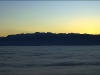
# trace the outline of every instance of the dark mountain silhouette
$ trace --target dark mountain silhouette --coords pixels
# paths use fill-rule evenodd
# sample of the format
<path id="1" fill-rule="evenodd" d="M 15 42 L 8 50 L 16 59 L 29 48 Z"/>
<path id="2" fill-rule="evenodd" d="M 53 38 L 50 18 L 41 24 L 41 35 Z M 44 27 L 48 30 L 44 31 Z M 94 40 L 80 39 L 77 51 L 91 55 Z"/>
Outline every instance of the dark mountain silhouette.
<path id="1" fill-rule="evenodd" d="M 59 34 L 49 32 L 45 33 L 41 32 L 37 32 L 33 33 L 19 34 L 11 35 L 6 36 L 8 37 L 0 37 L 0 46 L 13 46 L 11 45 L 18 46 L 33 46 L 48 45 L 100 45 L 100 35 L 96 35 L 84 34 L 71 33 L 65 34 L 67 33 L 57 33 Z"/>

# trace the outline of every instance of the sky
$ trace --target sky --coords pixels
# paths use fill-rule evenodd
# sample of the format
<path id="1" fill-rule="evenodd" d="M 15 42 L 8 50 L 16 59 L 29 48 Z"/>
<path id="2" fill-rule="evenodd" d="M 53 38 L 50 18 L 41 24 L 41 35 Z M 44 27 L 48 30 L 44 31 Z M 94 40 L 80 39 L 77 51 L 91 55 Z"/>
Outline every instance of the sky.
<path id="1" fill-rule="evenodd" d="M 85 34 L 83 33 L 92 34 L 100 34 L 100 1 L 0 1 L 0 36 L 6 36 L 10 34 L 28 33 L 33 33 L 37 31 L 38 32 L 45 32 L 62 33 L 76 33 Z"/>

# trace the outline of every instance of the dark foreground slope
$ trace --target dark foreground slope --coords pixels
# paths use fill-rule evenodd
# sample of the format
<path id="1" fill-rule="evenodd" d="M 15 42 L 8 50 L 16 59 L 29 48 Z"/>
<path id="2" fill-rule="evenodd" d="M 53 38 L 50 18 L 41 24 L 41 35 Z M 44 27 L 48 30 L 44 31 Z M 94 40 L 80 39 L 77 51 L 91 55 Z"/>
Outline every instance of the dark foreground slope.
<path id="1" fill-rule="evenodd" d="M 58 33 L 60 34 L 49 33 L 45 33 L 35 32 L 37 33 L 29 34 L 23 34 L 9 35 L 6 37 L 1 37 L 0 40 L 0 46 L 8 46 L 12 45 L 17 46 L 30 46 L 45 45 L 100 45 L 100 35 L 96 35 L 82 34 L 74 34 L 72 33 L 68 34 Z"/>

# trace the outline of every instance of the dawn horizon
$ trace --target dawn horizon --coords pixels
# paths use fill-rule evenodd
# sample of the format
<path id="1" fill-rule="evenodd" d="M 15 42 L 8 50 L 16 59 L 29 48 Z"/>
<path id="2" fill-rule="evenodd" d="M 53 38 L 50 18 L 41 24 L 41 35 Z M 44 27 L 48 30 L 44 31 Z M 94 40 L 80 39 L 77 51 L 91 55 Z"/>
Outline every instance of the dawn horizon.
<path id="1" fill-rule="evenodd" d="M 40 32 L 44 32 L 61 33 L 76 33 L 85 34 L 83 33 L 92 34 L 100 34 L 100 29 L 99 31 L 100 25 L 100 21 L 99 23 L 100 17 L 100 12 L 99 8 L 100 6 L 100 2 L 98 1 L 0 1 L 0 20 L 0 28 L 1 26 L 0 32 L 0 36 L 6 36 L 12 34 L 29 33 Z"/>

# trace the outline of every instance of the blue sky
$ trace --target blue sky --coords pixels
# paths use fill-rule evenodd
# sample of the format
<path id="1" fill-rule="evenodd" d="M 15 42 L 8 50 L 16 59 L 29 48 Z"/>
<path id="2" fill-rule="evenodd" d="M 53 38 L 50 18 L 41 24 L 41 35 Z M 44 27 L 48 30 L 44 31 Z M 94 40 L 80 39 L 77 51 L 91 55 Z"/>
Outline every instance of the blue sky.
<path id="1" fill-rule="evenodd" d="M 9 34 L 26 33 L 32 33 L 37 31 L 44 32 L 52 32 L 57 33 L 61 32 L 64 33 L 68 33 L 72 32 L 79 33 L 98 34 L 100 33 L 99 27 L 100 29 L 100 22 L 99 24 L 100 16 L 100 1 L 0 1 L 0 36 L 5 36 Z"/>

